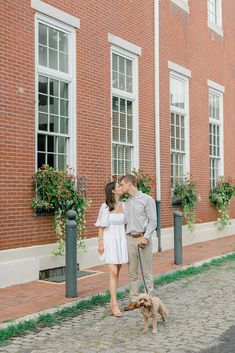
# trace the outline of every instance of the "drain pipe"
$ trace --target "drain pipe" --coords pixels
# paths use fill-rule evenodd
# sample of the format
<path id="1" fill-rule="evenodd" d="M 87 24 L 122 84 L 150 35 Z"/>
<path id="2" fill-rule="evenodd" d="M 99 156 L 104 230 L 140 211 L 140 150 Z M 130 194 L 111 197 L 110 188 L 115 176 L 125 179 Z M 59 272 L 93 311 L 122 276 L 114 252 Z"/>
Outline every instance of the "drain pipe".
<path id="1" fill-rule="evenodd" d="M 154 77 L 155 99 L 155 132 L 156 154 L 156 176 L 157 180 L 156 189 L 156 197 L 157 219 L 157 227 L 158 249 L 159 253 L 162 251 L 161 244 L 161 175 L 160 171 L 161 166 L 160 153 L 160 98 L 159 100 L 160 95 L 159 88 L 160 79 L 159 66 L 160 68 L 159 61 L 159 0 L 154 0 Z"/>

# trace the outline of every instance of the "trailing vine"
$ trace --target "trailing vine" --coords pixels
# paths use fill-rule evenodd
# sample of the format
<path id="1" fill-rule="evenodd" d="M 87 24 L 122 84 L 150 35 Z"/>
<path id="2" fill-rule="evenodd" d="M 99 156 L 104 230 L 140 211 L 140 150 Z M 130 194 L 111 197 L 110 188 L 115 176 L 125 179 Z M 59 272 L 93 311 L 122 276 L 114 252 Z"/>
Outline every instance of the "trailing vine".
<path id="1" fill-rule="evenodd" d="M 77 213 L 76 221 L 78 226 L 78 247 L 86 251 L 86 244 L 83 236 L 85 229 L 85 213 L 90 203 L 86 198 L 81 188 L 78 188 L 72 167 L 65 170 L 57 170 L 44 164 L 41 168 L 36 171 L 33 177 L 33 187 L 37 195 L 32 199 L 32 207 L 35 209 L 36 213 L 47 212 L 54 214 L 55 220 L 55 231 L 57 239 L 57 245 L 53 252 L 54 255 L 63 255 L 65 248 L 65 232 L 66 212 L 71 209 L 75 210 Z"/>
<path id="2" fill-rule="evenodd" d="M 195 213 L 196 205 L 199 199 L 199 195 L 195 182 L 192 181 L 190 176 L 189 175 L 187 176 L 181 180 L 177 181 L 176 182 L 173 189 L 173 197 L 177 200 L 177 204 L 181 206 L 183 210 L 184 217 L 188 226 L 188 228 L 192 231 L 196 222 L 197 218 Z"/>
<path id="3" fill-rule="evenodd" d="M 212 188 L 210 191 L 209 199 L 210 205 L 211 205 L 217 208 L 219 215 L 217 219 L 217 224 L 219 228 L 220 229 L 224 229 L 226 226 L 231 224 L 231 220 L 229 214 L 229 210 L 231 198 L 235 195 L 235 185 L 232 184 L 229 180 L 222 177 L 219 177 L 217 181 L 216 187 Z"/>

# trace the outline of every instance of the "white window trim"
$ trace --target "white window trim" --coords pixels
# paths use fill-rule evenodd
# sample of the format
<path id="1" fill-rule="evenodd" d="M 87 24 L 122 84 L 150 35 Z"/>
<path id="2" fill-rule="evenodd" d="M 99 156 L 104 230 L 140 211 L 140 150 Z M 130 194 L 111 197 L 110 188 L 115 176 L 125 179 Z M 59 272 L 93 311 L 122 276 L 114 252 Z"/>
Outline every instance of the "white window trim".
<path id="1" fill-rule="evenodd" d="M 70 140 L 68 146 L 67 156 L 68 159 L 67 164 L 74 169 L 76 175 L 77 169 L 77 150 L 76 148 L 77 144 L 76 123 L 77 119 L 76 112 L 76 84 L 75 80 L 76 76 L 76 33 L 74 27 L 69 26 L 47 16 L 36 12 L 35 17 L 35 165 L 37 169 L 37 145 L 38 123 L 38 77 L 40 74 L 44 75 L 48 75 L 53 78 L 64 80 L 70 83 L 70 88 L 69 95 L 70 93 L 69 109 L 70 113 L 69 126 L 69 134 Z M 38 64 L 38 41 L 37 37 L 38 33 L 38 23 L 42 22 L 50 26 L 69 32 L 70 38 L 70 42 L 71 48 L 69 48 L 70 52 L 70 56 L 69 67 L 70 70 L 68 74 L 65 74 L 61 72 L 58 72 L 52 69 L 43 67 Z"/>
<path id="2" fill-rule="evenodd" d="M 209 28 L 215 32 L 222 37 L 223 37 L 222 22 L 222 0 L 218 0 L 218 4 L 219 8 L 218 13 L 218 24 L 214 24 L 216 23 L 210 21 L 208 17 L 207 15 L 208 21 L 207 19 L 208 28 Z M 207 1 L 207 5 L 208 7 L 208 3 Z"/>
<path id="3" fill-rule="evenodd" d="M 168 61 L 168 68 L 173 71 L 177 73 L 187 77 L 191 77 L 191 70 L 188 69 L 171 61 Z"/>
<path id="4" fill-rule="evenodd" d="M 175 77 L 185 81 L 185 108 L 182 112 L 182 109 L 176 107 L 175 106 L 173 110 L 182 114 L 183 112 L 185 115 L 185 168 L 184 173 L 186 174 L 190 173 L 190 142 L 189 125 L 190 127 L 189 120 L 189 81 L 188 77 L 191 77 L 191 73 L 190 71 L 190 76 L 186 75 L 184 75 L 180 72 L 178 72 L 174 70 L 170 70 L 170 76 L 168 77 Z M 188 73 L 189 70 L 182 67 L 180 68 L 183 68 Z M 170 108 L 170 112 L 172 111 L 171 106 L 169 103 Z M 177 63 L 175 65 L 178 67 Z"/>
<path id="5" fill-rule="evenodd" d="M 225 91 L 225 90 L 224 86 L 214 81 L 208 79 L 207 82 L 208 87 L 215 90 L 215 91 L 219 91 L 220 93 L 224 93 Z"/>
<path id="6" fill-rule="evenodd" d="M 114 45 L 112 44 L 110 48 L 110 78 L 111 101 L 111 108 L 110 115 L 112 118 L 112 96 L 116 94 L 119 97 L 131 100 L 134 102 L 133 107 L 133 115 L 135 118 L 133 121 L 133 144 L 134 148 L 133 149 L 132 169 L 139 169 L 139 109 L 138 86 L 138 55 L 134 52 L 131 53 L 130 50 L 126 50 L 126 48 L 120 48 L 120 46 Z M 115 54 L 120 55 L 132 60 L 132 64 L 133 72 L 132 70 L 133 85 L 132 85 L 134 94 L 122 91 L 122 90 L 112 88 L 112 53 L 117 53 Z M 113 142 L 112 129 L 111 130 L 111 162 L 112 160 L 112 146 Z"/>
<path id="7" fill-rule="evenodd" d="M 220 143 L 221 141 L 220 150 L 220 164 L 219 168 L 220 168 L 219 172 L 219 176 L 224 176 L 224 121 L 223 104 L 223 100 L 224 86 L 221 85 L 213 81 L 208 80 L 211 84 L 210 86 L 208 83 L 208 93 L 213 93 L 219 95 L 220 99 L 220 111 L 219 122 L 217 119 L 213 119 L 209 117 L 209 123 L 211 123 L 216 124 L 220 126 Z M 221 89 L 216 89 L 215 87 L 219 87 Z"/>
<path id="8" fill-rule="evenodd" d="M 39 0 L 31 0 L 31 7 L 37 11 L 43 14 L 47 15 L 56 19 L 71 26 L 76 28 L 80 28 L 80 19 L 54 7 Z"/>
<path id="9" fill-rule="evenodd" d="M 141 47 L 138 46 L 132 43 L 121 38 L 110 33 L 108 33 L 108 42 L 112 44 L 133 54 L 135 54 L 141 56 Z"/>
<path id="10" fill-rule="evenodd" d="M 189 7 L 188 0 L 171 0 L 171 2 L 172 2 L 182 9 L 188 13 L 189 13 Z"/>

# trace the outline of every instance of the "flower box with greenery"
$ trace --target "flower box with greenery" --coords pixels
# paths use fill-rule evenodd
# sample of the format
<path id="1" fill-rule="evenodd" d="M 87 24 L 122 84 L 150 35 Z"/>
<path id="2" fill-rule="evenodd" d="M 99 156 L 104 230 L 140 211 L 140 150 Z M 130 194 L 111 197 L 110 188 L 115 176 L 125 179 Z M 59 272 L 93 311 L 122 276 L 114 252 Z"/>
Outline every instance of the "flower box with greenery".
<path id="1" fill-rule="evenodd" d="M 229 214 L 229 209 L 231 197 L 235 195 L 235 185 L 232 179 L 230 178 L 219 177 L 217 180 L 216 187 L 212 188 L 210 191 L 209 197 L 209 201 L 211 206 L 215 206 L 218 210 L 219 216 L 217 219 L 217 224 L 220 230 L 226 228 L 224 227 L 231 224 L 231 220 Z"/>
<path id="2" fill-rule="evenodd" d="M 36 193 L 36 197 L 32 201 L 32 206 L 36 211 L 40 213 L 44 212 L 54 214 L 55 220 L 55 231 L 57 238 L 58 245 L 53 251 L 53 255 L 63 255 L 65 248 L 65 232 L 66 212 L 71 209 L 75 210 L 77 212 L 78 238 L 78 247 L 86 251 L 86 244 L 83 236 L 85 229 L 85 213 L 87 208 L 89 207 L 90 201 L 86 199 L 83 190 L 77 186 L 75 177 L 72 168 L 68 168 L 65 170 L 57 170 L 44 164 L 41 168 L 36 171 L 33 177 L 33 187 Z"/>
<path id="3" fill-rule="evenodd" d="M 200 198 L 195 182 L 193 182 L 190 175 L 186 175 L 183 179 L 179 180 L 176 181 L 173 188 L 173 191 L 172 206 L 175 206 L 182 207 L 184 216 L 189 229 L 192 231 L 194 229 L 194 225 L 197 219 L 195 214 L 196 204 Z"/>
<path id="4" fill-rule="evenodd" d="M 137 181 L 137 186 L 138 190 L 144 192 L 142 193 L 150 194 L 151 190 L 155 185 L 156 187 L 156 182 L 154 178 L 151 177 L 146 173 L 142 170 L 139 169 L 137 170 L 134 169 L 131 174 L 132 174 L 136 177 Z M 130 196 L 126 193 L 127 194 L 123 194 L 120 199 L 123 201 L 127 200 L 129 197 Z M 113 179 L 119 181 L 121 177 L 113 176 Z"/>

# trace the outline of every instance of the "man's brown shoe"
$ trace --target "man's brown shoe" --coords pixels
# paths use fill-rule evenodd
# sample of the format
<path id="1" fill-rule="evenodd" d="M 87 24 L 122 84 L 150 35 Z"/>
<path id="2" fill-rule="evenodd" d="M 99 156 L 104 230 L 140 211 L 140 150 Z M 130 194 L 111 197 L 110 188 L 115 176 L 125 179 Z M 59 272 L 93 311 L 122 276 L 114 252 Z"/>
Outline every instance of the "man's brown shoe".
<path id="1" fill-rule="evenodd" d="M 134 310 L 138 308 L 138 306 L 136 302 L 130 302 L 124 309 L 124 311 L 129 311 Z"/>

